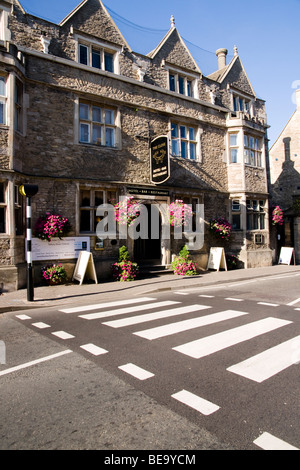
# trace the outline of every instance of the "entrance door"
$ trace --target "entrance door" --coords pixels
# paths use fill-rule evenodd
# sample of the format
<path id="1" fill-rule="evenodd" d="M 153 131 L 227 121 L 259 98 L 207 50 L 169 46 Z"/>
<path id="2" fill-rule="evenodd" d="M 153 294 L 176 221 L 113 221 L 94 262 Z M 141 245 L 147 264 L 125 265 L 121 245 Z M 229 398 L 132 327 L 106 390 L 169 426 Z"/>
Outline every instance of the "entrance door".
<path id="1" fill-rule="evenodd" d="M 159 219 L 159 226 L 158 230 L 154 230 L 156 238 L 151 238 L 152 229 L 151 210 L 151 204 L 144 204 L 147 210 L 148 224 L 148 239 L 143 239 L 139 238 L 134 241 L 134 260 L 140 264 L 144 264 L 159 265 L 161 264 L 161 214 L 156 214 Z M 157 212 L 159 210 L 156 208 Z"/>

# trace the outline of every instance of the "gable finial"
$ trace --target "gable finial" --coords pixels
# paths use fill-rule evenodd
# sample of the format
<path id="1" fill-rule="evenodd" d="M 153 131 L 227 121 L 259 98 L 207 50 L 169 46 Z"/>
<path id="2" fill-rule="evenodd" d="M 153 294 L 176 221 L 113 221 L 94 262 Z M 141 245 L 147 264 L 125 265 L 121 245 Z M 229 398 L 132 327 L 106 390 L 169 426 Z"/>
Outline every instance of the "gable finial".
<path id="1" fill-rule="evenodd" d="M 170 21 L 171 19 L 171 27 L 174 28 L 175 28 L 175 19 L 173 15 L 172 14 Z"/>
<path id="2" fill-rule="evenodd" d="M 238 54 L 238 50 L 236 44 L 234 47 L 234 56 L 237 56 Z"/>

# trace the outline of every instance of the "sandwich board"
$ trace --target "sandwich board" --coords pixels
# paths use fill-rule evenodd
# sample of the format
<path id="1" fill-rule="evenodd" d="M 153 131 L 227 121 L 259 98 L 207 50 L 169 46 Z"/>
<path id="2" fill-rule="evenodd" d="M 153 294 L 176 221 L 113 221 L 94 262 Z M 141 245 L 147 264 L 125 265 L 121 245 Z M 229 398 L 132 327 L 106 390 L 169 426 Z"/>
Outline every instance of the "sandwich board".
<path id="1" fill-rule="evenodd" d="M 224 248 L 215 247 L 211 247 L 209 257 L 207 268 L 207 270 L 212 269 L 219 271 L 220 269 L 221 268 L 226 270 L 227 272 L 227 266 Z"/>
<path id="2" fill-rule="evenodd" d="M 94 280 L 97 285 L 99 283 L 98 282 L 95 268 L 92 253 L 87 251 L 81 251 L 78 258 L 74 271 L 72 279 L 72 282 L 75 278 L 75 280 L 80 281 L 79 282 L 81 286 L 83 282 L 86 275 L 89 277 L 87 278 Z"/>
<path id="3" fill-rule="evenodd" d="M 280 253 L 280 255 L 278 264 L 285 264 L 290 265 L 292 260 L 293 257 L 294 259 L 294 265 L 296 264 L 295 261 L 295 255 L 294 248 L 286 247 L 282 247 Z"/>

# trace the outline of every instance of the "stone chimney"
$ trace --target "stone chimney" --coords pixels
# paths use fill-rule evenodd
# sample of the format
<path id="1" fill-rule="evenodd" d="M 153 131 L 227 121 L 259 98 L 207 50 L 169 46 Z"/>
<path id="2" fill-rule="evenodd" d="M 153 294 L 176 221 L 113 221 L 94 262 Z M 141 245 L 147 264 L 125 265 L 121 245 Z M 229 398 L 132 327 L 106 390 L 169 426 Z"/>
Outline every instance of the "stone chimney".
<path id="1" fill-rule="evenodd" d="M 216 50 L 216 54 L 218 58 L 218 68 L 219 70 L 225 67 L 226 65 L 226 58 L 228 51 L 227 49 L 223 48 Z"/>

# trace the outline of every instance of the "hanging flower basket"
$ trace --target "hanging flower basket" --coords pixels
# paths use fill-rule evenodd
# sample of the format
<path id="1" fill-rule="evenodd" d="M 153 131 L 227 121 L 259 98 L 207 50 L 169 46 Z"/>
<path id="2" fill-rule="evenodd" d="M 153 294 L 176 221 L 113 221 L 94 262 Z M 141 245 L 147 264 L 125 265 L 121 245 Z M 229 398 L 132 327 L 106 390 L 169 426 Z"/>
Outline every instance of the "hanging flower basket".
<path id="1" fill-rule="evenodd" d="M 216 238 L 225 240 L 229 240 L 231 233 L 232 228 L 230 223 L 224 218 L 219 218 L 217 219 L 213 219 L 210 221 L 210 225 L 209 229 L 210 231 Z"/>
<path id="2" fill-rule="evenodd" d="M 272 215 L 272 224 L 274 225 L 278 225 L 282 226 L 283 224 L 283 212 L 280 206 L 276 206 L 273 210 Z"/>
<path id="3" fill-rule="evenodd" d="M 45 215 L 40 217 L 37 221 L 35 227 L 35 236 L 40 239 L 49 241 L 50 242 L 52 238 L 57 237 L 61 239 L 71 230 L 71 226 L 67 218 L 65 218 L 58 214 L 52 214 L 48 212 Z"/>
<path id="4" fill-rule="evenodd" d="M 176 227 L 186 226 L 190 224 L 192 216 L 192 210 L 190 206 L 186 204 L 184 204 L 182 200 L 176 200 L 175 202 L 170 204 L 169 207 L 169 216 L 170 224 L 171 226 Z"/>
<path id="5" fill-rule="evenodd" d="M 126 225 L 130 226 L 134 221 L 140 214 L 139 203 L 131 196 L 132 197 L 127 197 L 122 199 L 119 203 L 115 204 L 114 208 L 115 210 L 115 217 L 117 222 L 122 225 Z"/>

